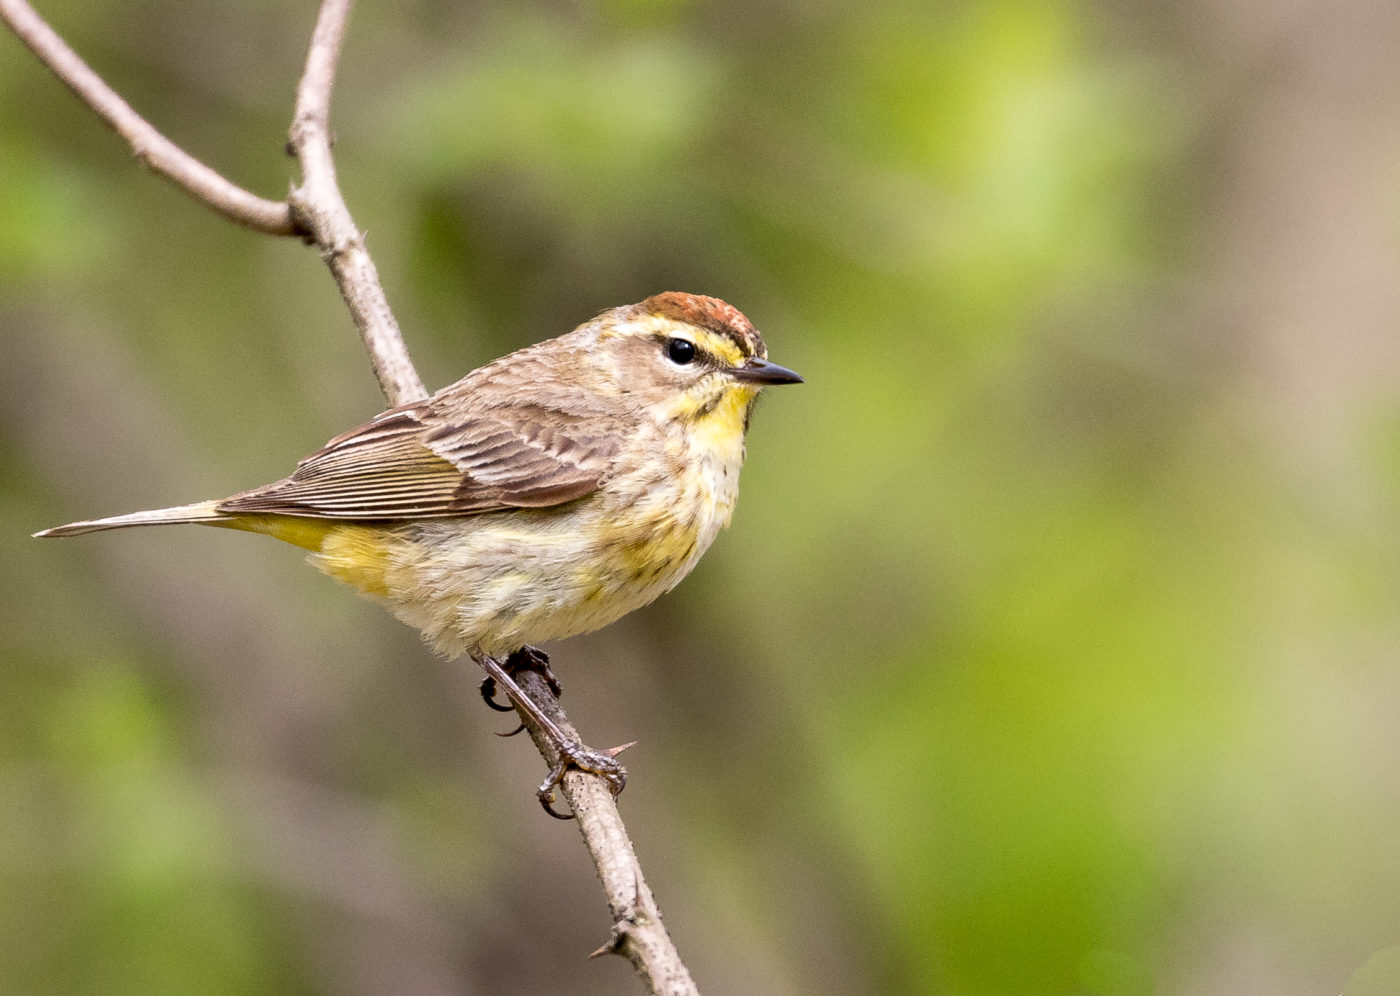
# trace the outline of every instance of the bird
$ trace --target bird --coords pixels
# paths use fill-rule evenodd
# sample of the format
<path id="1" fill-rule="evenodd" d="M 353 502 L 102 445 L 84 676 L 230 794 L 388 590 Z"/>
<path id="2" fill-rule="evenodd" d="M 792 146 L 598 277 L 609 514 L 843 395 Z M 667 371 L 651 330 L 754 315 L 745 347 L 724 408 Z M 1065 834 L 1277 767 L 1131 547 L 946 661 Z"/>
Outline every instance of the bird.
<path id="1" fill-rule="evenodd" d="M 796 372 L 768 360 L 763 336 L 738 309 L 715 297 L 670 291 L 603 312 L 566 334 L 520 349 L 474 370 L 430 397 L 389 409 L 302 459 L 289 477 L 224 498 L 70 523 L 34 534 L 45 539 L 141 525 L 194 524 L 265 534 L 307 550 L 311 565 L 387 608 L 449 659 L 466 654 L 488 670 L 487 702 L 497 682 L 549 735 L 559 759 L 538 795 L 551 815 L 552 789 L 570 766 L 604 776 L 617 794 L 626 778 L 613 753 L 594 750 L 564 735 L 513 682 L 502 662 L 535 668 L 548 659 L 532 645 L 596 630 L 653 601 L 687 576 L 733 515 L 754 402 L 765 387 L 803 382 Z"/>

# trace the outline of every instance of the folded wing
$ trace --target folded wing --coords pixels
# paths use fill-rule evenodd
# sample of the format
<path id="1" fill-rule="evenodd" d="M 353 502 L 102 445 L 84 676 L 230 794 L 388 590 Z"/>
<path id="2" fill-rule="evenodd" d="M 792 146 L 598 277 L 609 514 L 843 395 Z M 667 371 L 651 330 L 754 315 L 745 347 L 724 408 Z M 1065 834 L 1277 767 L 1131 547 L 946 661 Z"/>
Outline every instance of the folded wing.
<path id="1" fill-rule="evenodd" d="M 301 462 L 293 476 L 220 502 L 217 511 L 368 520 L 455 516 L 506 508 L 547 507 L 582 497 L 597 489 L 617 452 L 618 438 L 596 414 L 580 415 L 538 405 L 504 406 L 451 414 L 437 410 L 431 401 L 390 410 L 367 424 L 337 437 Z"/>

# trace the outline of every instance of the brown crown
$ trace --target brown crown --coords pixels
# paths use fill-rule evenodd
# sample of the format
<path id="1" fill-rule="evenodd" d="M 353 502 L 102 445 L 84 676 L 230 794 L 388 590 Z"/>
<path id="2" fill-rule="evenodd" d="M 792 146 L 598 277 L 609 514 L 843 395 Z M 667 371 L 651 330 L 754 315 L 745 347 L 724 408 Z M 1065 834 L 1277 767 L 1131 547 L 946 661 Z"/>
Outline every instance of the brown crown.
<path id="1" fill-rule="evenodd" d="M 639 306 L 643 312 L 660 316 L 687 323 L 718 333 L 731 335 L 743 342 L 757 336 L 754 327 L 740 311 L 722 300 L 716 298 L 679 292 L 662 292 L 647 298 Z"/>

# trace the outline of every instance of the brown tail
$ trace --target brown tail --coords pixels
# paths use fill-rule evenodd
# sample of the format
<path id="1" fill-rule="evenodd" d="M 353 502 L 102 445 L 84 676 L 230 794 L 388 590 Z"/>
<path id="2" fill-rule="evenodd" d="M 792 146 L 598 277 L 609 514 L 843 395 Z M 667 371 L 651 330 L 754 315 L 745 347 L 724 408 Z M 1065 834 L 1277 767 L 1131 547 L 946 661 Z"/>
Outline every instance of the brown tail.
<path id="1" fill-rule="evenodd" d="M 237 517 L 217 511 L 218 501 L 211 500 L 192 504 L 70 523 L 38 532 L 32 535 L 39 538 L 64 537 L 111 529 L 140 526 L 188 523 L 217 524 Z"/>

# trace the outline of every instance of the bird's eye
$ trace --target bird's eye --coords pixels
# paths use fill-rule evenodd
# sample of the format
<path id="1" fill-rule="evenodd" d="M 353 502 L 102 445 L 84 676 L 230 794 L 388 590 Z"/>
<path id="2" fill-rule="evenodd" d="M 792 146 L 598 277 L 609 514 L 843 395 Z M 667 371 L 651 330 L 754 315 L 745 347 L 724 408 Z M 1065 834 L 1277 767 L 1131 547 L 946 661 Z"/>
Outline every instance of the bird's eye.
<path id="1" fill-rule="evenodd" d="M 696 356 L 696 347 L 692 342 L 679 338 L 673 338 L 668 341 L 667 348 L 667 354 L 670 360 L 678 365 L 684 365 L 690 363 Z"/>

